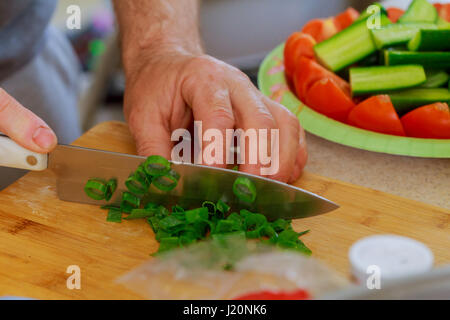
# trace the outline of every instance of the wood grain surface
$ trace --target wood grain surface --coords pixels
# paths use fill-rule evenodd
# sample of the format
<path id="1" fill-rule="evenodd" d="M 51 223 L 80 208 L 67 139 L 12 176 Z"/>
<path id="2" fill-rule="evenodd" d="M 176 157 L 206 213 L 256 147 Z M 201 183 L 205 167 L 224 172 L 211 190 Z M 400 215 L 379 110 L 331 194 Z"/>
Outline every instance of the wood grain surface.
<path id="1" fill-rule="evenodd" d="M 151 229 L 144 221 L 125 221 L 120 224 L 106 222 L 106 212 L 95 206 L 64 202 L 56 198 L 55 185 L 56 178 L 51 171 L 30 173 L 0 193 L 0 295 L 11 295 L 43 299 L 134 299 L 139 297 L 114 282 L 121 275 L 150 258 L 149 254 L 157 250 L 158 245 Z M 396 234 L 411 237 L 428 245 L 435 255 L 436 265 L 450 264 L 450 211 L 380 192 L 306 173 L 296 185 L 325 197 L 340 204 L 341 208 L 331 213 L 317 217 L 294 221 L 295 230 L 311 229 L 310 233 L 301 239 L 313 250 L 313 256 L 345 276 L 349 276 L 348 250 L 353 243 L 363 237 L 376 234 Z M 134 143 L 125 124 L 118 122 L 107 122 L 97 126 L 76 141 L 75 145 L 131 154 L 135 153 Z M 81 290 L 67 290 L 66 281 L 70 275 L 65 271 L 69 265 L 78 265 L 81 270 Z"/>

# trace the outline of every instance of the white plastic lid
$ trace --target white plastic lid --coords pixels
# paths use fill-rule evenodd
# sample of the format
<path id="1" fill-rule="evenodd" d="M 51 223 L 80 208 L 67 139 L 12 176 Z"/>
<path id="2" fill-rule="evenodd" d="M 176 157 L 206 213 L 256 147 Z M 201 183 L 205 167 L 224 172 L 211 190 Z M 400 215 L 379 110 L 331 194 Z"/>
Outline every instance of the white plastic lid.
<path id="1" fill-rule="evenodd" d="M 393 235 L 378 235 L 365 238 L 358 241 L 350 248 L 349 257 L 353 274 L 361 283 L 365 283 L 368 277 L 375 271 L 379 271 L 381 281 L 391 280 L 426 272 L 432 269 L 434 260 L 433 254 L 429 248 L 423 244 L 410 238 Z"/>

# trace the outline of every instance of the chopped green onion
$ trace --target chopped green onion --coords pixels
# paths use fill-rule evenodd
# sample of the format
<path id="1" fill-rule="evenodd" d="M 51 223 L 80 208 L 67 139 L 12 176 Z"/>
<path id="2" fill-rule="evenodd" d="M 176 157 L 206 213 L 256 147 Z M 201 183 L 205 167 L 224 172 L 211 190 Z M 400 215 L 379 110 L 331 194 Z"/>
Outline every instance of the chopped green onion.
<path id="1" fill-rule="evenodd" d="M 117 187 L 117 179 L 111 179 L 107 182 L 102 179 L 89 179 L 84 188 L 85 193 L 91 198 L 95 200 L 104 200 L 109 201 L 111 198 Z"/>
<path id="2" fill-rule="evenodd" d="M 215 214 L 217 209 L 215 204 L 213 202 L 209 201 L 205 201 L 202 203 L 202 207 L 205 208 L 207 208 L 209 213 L 211 214 Z"/>
<path id="3" fill-rule="evenodd" d="M 252 203 L 255 201 L 256 197 L 256 188 L 254 184 L 249 178 L 245 177 L 238 177 L 235 181 L 233 185 L 233 193 L 241 200 L 248 203 Z"/>
<path id="4" fill-rule="evenodd" d="M 159 248 L 158 253 L 171 250 L 172 249 L 179 247 L 180 242 L 178 237 L 168 237 L 166 238 L 162 238 L 160 243 L 160 247 Z"/>
<path id="5" fill-rule="evenodd" d="M 147 193 L 151 183 L 151 179 L 148 178 L 143 168 L 140 166 L 137 171 L 136 171 L 129 176 L 129 177 L 125 182 L 126 187 L 133 193 L 138 194 L 145 194 Z"/>
<path id="6" fill-rule="evenodd" d="M 163 157 L 155 155 L 148 157 L 144 164 L 144 168 L 146 173 L 151 176 L 155 177 L 164 175 L 168 173 L 170 169 L 171 165 L 169 161 Z"/>
<path id="7" fill-rule="evenodd" d="M 207 220 L 208 220 L 209 213 L 207 208 L 203 207 L 201 208 L 199 208 L 191 210 L 185 212 L 185 215 L 187 223 L 194 223 L 198 221 Z"/>
<path id="8" fill-rule="evenodd" d="M 101 200 L 105 199 L 105 195 L 108 191 L 108 187 L 106 182 L 104 180 L 98 179 L 90 179 L 86 184 L 84 188 L 85 193 L 91 198 L 95 200 Z"/>
<path id="9" fill-rule="evenodd" d="M 216 205 L 217 210 L 223 213 L 224 214 L 228 213 L 230 209 L 230 206 L 223 201 L 221 200 L 219 200 Z"/>
<path id="10" fill-rule="evenodd" d="M 116 190 L 117 188 L 117 179 L 113 178 L 107 182 L 107 190 L 105 194 L 105 200 L 108 201 L 109 201 Z"/>
<path id="11" fill-rule="evenodd" d="M 110 209 L 107 216 L 107 221 L 110 222 L 121 223 L 122 221 L 122 213 L 120 210 L 114 209 Z"/>
<path id="12" fill-rule="evenodd" d="M 122 198 L 121 207 L 122 211 L 127 213 L 131 213 L 132 210 L 138 208 L 140 205 L 140 198 L 133 194 L 129 192 L 125 191 L 124 193 L 123 191 Z"/>
<path id="13" fill-rule="evenodd" d="M 153 183 L 153 185 L 157 188 L 162 191 L 170 191 L 174 189 L 177 185 L 180 177 L 174 170 L 170 170 L 169 172 L 164 175 L 159 176 L 154 178 Z"/>
<path id="14" fill-rule="evenodd" d="M 150 209 L 133 209 L 132 208 L 131 213 L 128 217 L 123 218 L 126 220 L 140 219 L 150 217 L 154 215 L 155 214 L 154 210 Z"/>
<path id="15" fill-rule="evenodd" d="M 146 201 L 150 186 L 153 182 L 155 187 L 163 191 L 173 190 L 177 186 L 180 175 L 172 169 L 170 162 L 159 156 L 151 156 L 133 172 L 125 182 L 128 191 L 123 192 L 120 207 L 113 204 L 103 205 L 102 209 L 108 209 L 107 221 L 118 223 L 122 221 L 122 213 L 129 213 L 125 220 L 145 219 L 151 227 L 160 246 L 157 254 L 176 248 L 186 246 L 203 239 L 210 235 L 213 240 L 221 242 L 231 235 L 238 235 L 248 239 L 254 238 L 259 239 L 264 243 L 298 251 L 308 255 L 312 253 L 299 238 L 310 230 L 298 233 L 293 230 L 290 220 L 279 219 L 273 222 L 269 223 L 264 215 L 244 209 L 229 214 L 230 206 L 220 199 L 216 204 L 210 201 L 204 201 L 201 207 L 188 210 L 176 204 L 169 210 L 164 206 Z M 117 179 L 107 181 L 100 179 L 89 179 L 84 188 L 87 195 L 93 199 L 109 201 L 117 188 Z M 239 200 L 248 203 L 253 203 L 256 198 L 256 188 L 253 182 L 247 177 L 238 177 L 233 184 L 233 192 Z"/>

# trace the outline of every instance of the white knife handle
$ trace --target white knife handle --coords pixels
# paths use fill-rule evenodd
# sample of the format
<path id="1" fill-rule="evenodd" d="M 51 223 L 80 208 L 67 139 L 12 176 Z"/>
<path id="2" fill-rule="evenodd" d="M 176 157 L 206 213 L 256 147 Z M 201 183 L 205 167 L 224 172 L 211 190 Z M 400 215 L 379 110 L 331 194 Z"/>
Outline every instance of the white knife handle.
<path id="1" fill-rule="evenodd" d="M 28 150 L 19 145 L 9 138 L 4 136 L 0 136 L 0 166 L 6 167 L 23 169 L 35 171 L 41 171 L 47 169 L 48 154 L 41 154 L 34 152 Z"/>

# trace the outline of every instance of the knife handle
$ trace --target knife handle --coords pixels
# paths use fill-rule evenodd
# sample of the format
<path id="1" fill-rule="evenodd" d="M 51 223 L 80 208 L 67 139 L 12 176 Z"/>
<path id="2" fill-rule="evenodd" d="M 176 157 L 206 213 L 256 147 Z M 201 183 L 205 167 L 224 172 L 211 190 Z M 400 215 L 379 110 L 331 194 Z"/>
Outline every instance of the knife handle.
<path id="1" fill-rule="evenodd" d="M 26 149 L 19 145 L 9 138 L 0 134 L 0 166 L 14 168 L 36 171 L 41 171 L 47 169 L 48 155 L 46 154 L 40 154 Z"/>

